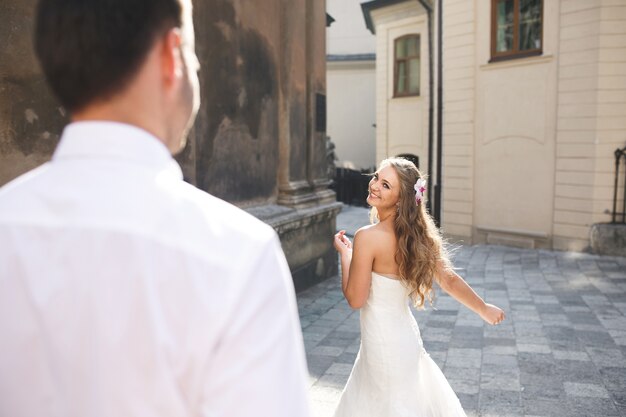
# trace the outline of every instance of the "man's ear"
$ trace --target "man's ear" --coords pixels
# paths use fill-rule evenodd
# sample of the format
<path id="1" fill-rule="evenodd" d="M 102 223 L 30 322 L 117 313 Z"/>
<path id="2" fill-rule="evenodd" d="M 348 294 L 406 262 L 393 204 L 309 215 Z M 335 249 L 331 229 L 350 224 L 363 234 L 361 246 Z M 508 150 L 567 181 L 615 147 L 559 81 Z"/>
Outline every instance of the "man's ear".
<path id="1" fill-rule="evenodd" d="M 161 58 L 163 79 L 166 85 L 170 85 L 183 75 L 183 63 L 181 55 L 182 36 L 179 28 L 172 28 L 162 37 Z"/>

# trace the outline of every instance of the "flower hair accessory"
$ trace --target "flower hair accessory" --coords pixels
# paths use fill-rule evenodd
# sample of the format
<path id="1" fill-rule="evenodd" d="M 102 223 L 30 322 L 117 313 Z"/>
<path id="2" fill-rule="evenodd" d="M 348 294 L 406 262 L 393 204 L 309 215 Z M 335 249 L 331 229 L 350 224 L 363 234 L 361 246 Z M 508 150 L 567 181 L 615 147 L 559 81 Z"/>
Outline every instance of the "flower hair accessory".
<path id="1" fill-rule="evenodd" d="M 414 186 L 416 193 L 415 197 L 416 205 L 420 205 L 419 204 L 423 199 L 424 195 L 426 191 L 426 180 L 419 178 Z"/>

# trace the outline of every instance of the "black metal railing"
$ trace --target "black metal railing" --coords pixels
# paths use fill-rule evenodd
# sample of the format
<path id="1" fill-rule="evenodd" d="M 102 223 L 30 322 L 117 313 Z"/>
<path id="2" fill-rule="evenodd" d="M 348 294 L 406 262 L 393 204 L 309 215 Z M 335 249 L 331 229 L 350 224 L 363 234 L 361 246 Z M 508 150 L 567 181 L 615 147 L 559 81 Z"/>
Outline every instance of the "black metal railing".
<path id="1" fill-rule="evenodd" d="M 626 147 L 615 150 L 615 168 L 614 191 L 613 204 L 612 223 L 619 223 L 626 224 Z M 624 174 L 622 175 L 623 179 L 623 189 L 620 201 L 621 205 L 621 212 L 618 212 L 618 199 L 620 184 L 620 167 L 622 159 L 624 160 Z"/>
<path id="2" fill-rule="evenodd" d="M 336 192 L 337 196 L 337 200 L 349 205 L 368 207 L 366 200 L 368 193 L 368 184 L 371 178 L 370 174 L 374 171 L 372 170 L 365 170 L 361 171 L 345 168 L 335 168 L 335 177 L 330 188 Z"/>

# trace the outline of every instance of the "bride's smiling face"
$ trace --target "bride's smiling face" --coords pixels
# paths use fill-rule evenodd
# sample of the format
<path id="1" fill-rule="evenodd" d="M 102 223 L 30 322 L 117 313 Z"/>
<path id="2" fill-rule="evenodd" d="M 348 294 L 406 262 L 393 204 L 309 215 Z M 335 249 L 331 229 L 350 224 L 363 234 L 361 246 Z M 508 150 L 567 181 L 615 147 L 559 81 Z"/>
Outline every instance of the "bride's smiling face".
<path id="1" fill-rule="evenodd" d="M 369 193 L 366 201 L 369 205 L 378 209 L 385 209 L 395 206 L 399 199 L 400 187 L 400 182 L 397 174 L 395 170 L 392 166 L 387 165 L 378 169 L 374 174 L 369 183 Z"/>

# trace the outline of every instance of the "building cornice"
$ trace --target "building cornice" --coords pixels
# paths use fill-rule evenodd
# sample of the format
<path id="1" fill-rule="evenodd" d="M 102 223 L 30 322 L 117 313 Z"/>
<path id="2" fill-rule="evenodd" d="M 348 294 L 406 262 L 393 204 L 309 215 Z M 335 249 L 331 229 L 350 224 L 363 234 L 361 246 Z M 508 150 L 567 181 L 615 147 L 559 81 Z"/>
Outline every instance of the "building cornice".
<path id="1" fill-rule="evenodd" d="M 372 19 L 371 12 L 378 9 L 390 6 L 401 3 L 407 2 L 410 0 L 372 0 L 368 2 L 362 3 L 361 2 L 361 6 L 367 28 L 369 29 L 372 34 L 375 34 L 375 26 Z"/>

